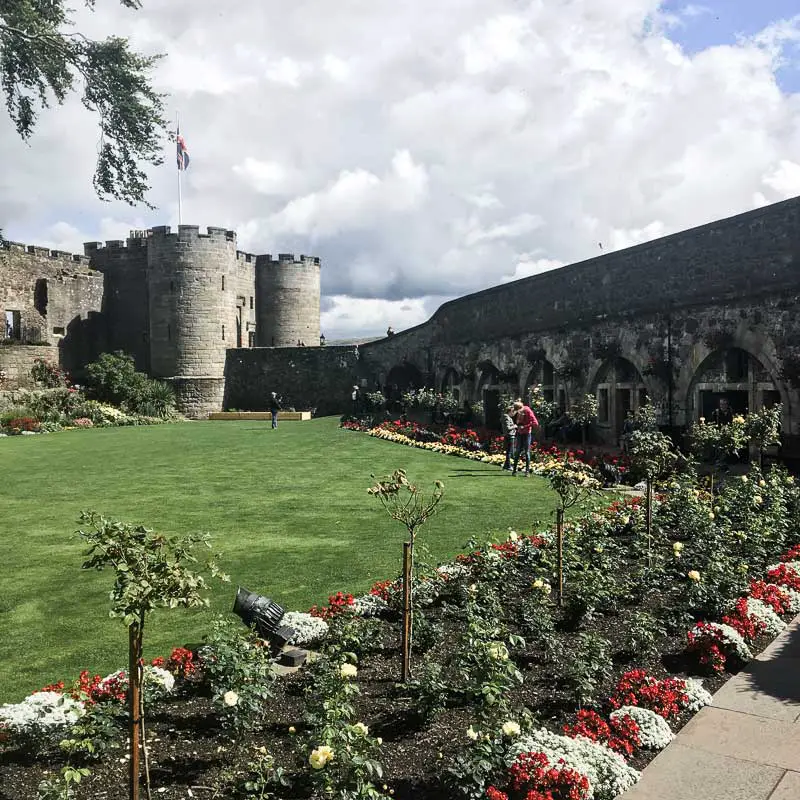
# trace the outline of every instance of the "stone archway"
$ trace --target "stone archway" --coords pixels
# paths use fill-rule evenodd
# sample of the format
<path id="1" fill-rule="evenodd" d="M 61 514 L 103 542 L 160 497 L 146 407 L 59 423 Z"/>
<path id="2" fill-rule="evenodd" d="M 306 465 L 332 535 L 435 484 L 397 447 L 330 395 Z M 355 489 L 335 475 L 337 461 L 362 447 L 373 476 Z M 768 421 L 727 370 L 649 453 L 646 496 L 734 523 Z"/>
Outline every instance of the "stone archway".
<path id="1" fill-rule="evenodd" d="M 569 407 L 569 394 L 566 382 L 557 372 L 551 361 L 544 359 L 536 363 L 529 371 L 521 387 L 522 395 L 527 402 L 530 397 L 529 390 L 531 386 L 540 385 L 545 400 L 555 403 L 560 411 L 567 411 Z"/>
<path id="2" fill-rule="evenodd" d="M 687 426 L 698 421 L 700 417 L 710 418 L 722 398 L 726 399 L 735 414 L 742 414 L 783 403 L 786 411 L 786 390 L 777 377 L 761 359 L 742 347 L 732 346 L 709 353 L 699 364 L 690 381 L 685 401 Z"/>
<path id="3" fill-rule="evenodd" d="M 402 404 L 402 394 L 410 389 L 419 389 L 424 387 L 425 380 L 421 371 L 411 362 L 404 362 L 391 368 L 387 374 L 384 394 L 388 401 L 390 408 L 399 408 Z"/>
<path id="4" fill-rule="evenodd" d="M 443 394 L 450 393 L 461 403 L 462 401 L 462 393 L 461 388 L 462 382 L 462 378 L 458 371 L 453 366 L 446 369 L 440 385 L 440 390 Z"/>
<path id="5" fill-rule="evenodd" d="M 610 444 L 617 444 L 626 418 L 629 412 L 634 412 L 648 400 L 648 391 L 641 373 L 631 361 L 623 357 L 617 357 L 602 364 L 595 374 L 592 386 L 598 405 L 598 417 L 596 426 L 601 437 Z"/>

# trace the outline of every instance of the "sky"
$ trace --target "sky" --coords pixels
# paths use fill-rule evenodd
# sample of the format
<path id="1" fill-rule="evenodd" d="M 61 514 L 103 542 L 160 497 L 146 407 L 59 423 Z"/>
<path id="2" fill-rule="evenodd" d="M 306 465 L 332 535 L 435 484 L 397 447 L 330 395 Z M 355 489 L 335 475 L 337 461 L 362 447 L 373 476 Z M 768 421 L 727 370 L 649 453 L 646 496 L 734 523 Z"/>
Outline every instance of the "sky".
<path id="1" fill-rule="evenodd" d="M 141 11 L 126 10 L 112 0 L 97 0 L 94 13 L 81 7 L 74 15 L 74 29 L 95 38 L 124 34 L 141 53 L 167 53 L 152 77 L 157 88 L 166 93 L 169 119 L 178 114 L 192 162 L 183 179 L 183 223 L 236 229 L 239 249 L 255 253 L 302 252 L 322 259 L 322 330 L 328 339 L 381 335 L 389 324 L 397 331 L 422 322 L 448 299 L 800 195 L 800 15 L 796 0 L 713 0 L 701 3 L 651 0 L 411 0 L 402 3 L 308 0 L 286 3 L 225 0 L 144 0 Z M 91 182 L 98 142 L 97 119 L 75 97 L 44 112 L 29 144 L 21 143 L 5 115 L 0 112 L 0 229 L 12 240 L 80 253 L 84 241 L 126 238 L 131 229 L 177 223 L 178 176 L 172 143 L 165 142 L 165 165 L 151 170 L 153 211 L 96 199 Z"/>

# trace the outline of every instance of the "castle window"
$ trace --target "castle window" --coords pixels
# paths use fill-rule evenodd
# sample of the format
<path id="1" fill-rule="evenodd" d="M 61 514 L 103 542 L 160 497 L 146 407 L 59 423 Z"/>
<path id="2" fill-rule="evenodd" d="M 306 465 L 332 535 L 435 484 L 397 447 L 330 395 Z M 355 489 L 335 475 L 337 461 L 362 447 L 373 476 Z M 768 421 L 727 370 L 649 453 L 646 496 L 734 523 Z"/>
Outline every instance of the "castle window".
<path id="1" fill-rule="evenodd" d="M 222 291 L 225 291 L 225 277 L 223 274 L 222 278 L 222 282 L 221 285 Z"/>
<path id="2" fill-rule="evenodd" d="M 54 327 L 53 330 L 53 335 L 60 336 L 64 336 L 65 334 L 65 328 L 63 327 Z"/>
<path id="3" fill-rule="evenodd" d="M 252 310 L 254 307 L 254 300 L 253 296 L 250 296 L 249 299 L 249 308 Z"/>
<path id="4" fill-rule="evenodd" d="M 224 342 L 225 338 L 225 327 L 226 326 L 222 325 L 222 339 Z"/>
<path id="5" fill-rule="evenodd" d="M 248 334 L 248 345 L 251 349 L 255 347 L 255 332 L 253 331 L 249 331 Z"/>
<path id="6" fill-rule="evenodd" d="M 21 320 L 21 312 L 16 310 L 6 310 L 5 315 L 5 338 L 19 340 L 22 338 Z"/>
<path id="7" fill-rule="evenodd" d="M 34 291 L 34 306 L 36 310 L 40 315 L 45 316 L 47 315 L 48 298 L 48 284 L 47 279 L 41 278 L 36 281 Z"/>

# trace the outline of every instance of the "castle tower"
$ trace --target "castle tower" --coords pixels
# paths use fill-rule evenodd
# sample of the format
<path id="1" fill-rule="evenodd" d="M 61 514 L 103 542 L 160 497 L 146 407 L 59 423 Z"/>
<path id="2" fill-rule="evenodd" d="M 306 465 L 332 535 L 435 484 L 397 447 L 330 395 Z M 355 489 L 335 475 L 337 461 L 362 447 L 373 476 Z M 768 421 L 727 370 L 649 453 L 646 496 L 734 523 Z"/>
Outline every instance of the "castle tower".
<path id="1" fill-rule="evenodd" d="M 233 231 L 209 227 L 207 234 L 200 234 L 199 226 L 179 225 L 177 233 L 171 233 L 169 226 L 153 227 L 147 241 L 150 371 L 153 376 L 170 379 L 175 387 L 180 408 L 189 416 L 199 416 L 222 407 L 226 349 L 235 346 L 236 280 L 237 271 L 236 236 Z"/>
<path id="2" fill-rule="evenodd" d="M 264 347 L 280 347 L 295 346 L 299 340 L 310 346 L 318 346 L 320 333 L 320 258 L 302 255 L 298 258 L 290 254 L 280 254 L 276 261 L 269 255 L 256 256 L 256 267 L 257 345 Z"/>

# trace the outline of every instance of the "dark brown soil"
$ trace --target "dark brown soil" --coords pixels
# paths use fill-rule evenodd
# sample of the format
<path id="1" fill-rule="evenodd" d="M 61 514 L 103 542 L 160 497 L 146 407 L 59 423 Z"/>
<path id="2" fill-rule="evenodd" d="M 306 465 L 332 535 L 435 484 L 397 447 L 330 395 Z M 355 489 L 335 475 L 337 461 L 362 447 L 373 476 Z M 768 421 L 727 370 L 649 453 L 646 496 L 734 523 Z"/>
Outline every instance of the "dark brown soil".
<path id="1" fill-rule="evenodd" d="M 270 723 L 242 748 L 217 727 L 209 700 L 191 688 L 151 709 L 147 724 L 153 798 L 207 798 L 236 797 L 232 787 L 242 781 L 252 746 L 265 746 L 291 773 L 298 768 L 293 756 L 291 726 L 301 729 L 302 696 L 300 690 L 302 672 L 279 679 L 266 717 Z M 466 731 L 474 717 L 470 710 L 456 701 L 428 725 L 420 722 L 412 701 L 398 686 L 399 661 L 396 623 L 384 621 L 384 650 L 365 655 L 359 662 L 359 716 L 383 742 L 382 755 L 386 783 L 398 800 L 444 800 L 450 796 L 438 780 L 445 767 L 464 745 Z M 513 700 L 535 711 L 541 723 L 556 731 L 574 719 L 575 703 L 566 699 L 558 685 L 559 664 L 569 657 L 574 632 L 561 630 L 556 633 L 556 656 L 543 664 L 534 652 L 513 654 L 525 675 L 525 680 Z M 684 654 L 685 633 L 662 638 L 657 658 L 629 660 L 619 649 L 626 629 L 626 618 L 634 609 L 627 609 L 618 615 L 597 617 L 584 629 L 608 638 L 617 650 L 614 673 L 602 686 L 597 697 L 606 698 L 622 673 L 637 666 L 655 675 L 690 674 L 695 665 Z M 24 751 L 10 750 L 0 753 L 0 800 L 34 800 L 38 783 L 49 773 L 57 772 L 65 760 L 57 749 L 34 760 Z M 119 748 L 90 766 L 92 773 L 78 788 L 77 797 L 101 800 L 125 800 L 127 796 L 127 763 L 123 736 L 120 732 Z M 416 655 L 418 664 L 428 658 L 440 660 L 458 633 L 457 611 L 434 608 L 425 611 L 427 618 L 442 625 L 437 643 L 428 653 Z M 280 797 L 309 797 L 300 780 Z M 641 770 L 655 754 L 642 752 L 629 762 Z M 706 678 L 705 686 L 713 693 L 728 676 Z M 680 728 L 691 715 L 684 715 L 672 729 Z M 767 639 L 757 643 L 756 652 L 768 643 Z"/>

